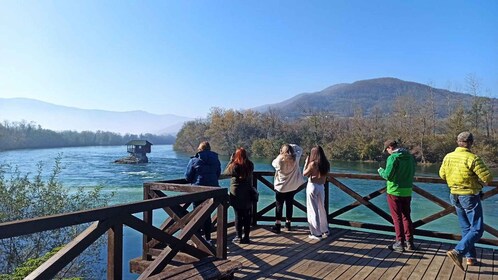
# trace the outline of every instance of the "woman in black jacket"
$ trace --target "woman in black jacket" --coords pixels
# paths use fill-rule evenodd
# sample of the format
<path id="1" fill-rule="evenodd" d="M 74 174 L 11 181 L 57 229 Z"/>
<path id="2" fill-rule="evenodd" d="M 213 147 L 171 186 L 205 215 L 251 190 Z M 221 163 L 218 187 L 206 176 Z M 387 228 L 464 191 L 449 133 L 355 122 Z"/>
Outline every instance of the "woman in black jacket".
<path id="1" fill-rule="evenodd" d="M 235 226 L 237 235 L 232 242 L 246 244 L 250 243 L 249 235 L 250 231 L 250 226 L 252 213 L 251 209 L 255 190 L 252 185 L 253 181 L 254 164 L 247 158 L 247 154 L 245 148 L 239 148 L 233 155 L 224 173 L 227 175 L 231 176 L 230 189 L 230 193 L 229 197 L 230 201 L 230 205 L 234 208 L 235 216 Z"/>

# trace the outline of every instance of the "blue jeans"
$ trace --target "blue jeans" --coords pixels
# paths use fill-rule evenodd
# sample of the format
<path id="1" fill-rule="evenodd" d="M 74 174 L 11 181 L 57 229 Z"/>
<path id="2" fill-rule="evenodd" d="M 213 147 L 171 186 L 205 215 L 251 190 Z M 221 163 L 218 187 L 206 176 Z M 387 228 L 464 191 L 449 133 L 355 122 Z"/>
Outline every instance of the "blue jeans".
<path id="1" fill-rule="evenodd" d="M 484 230 L 483 214 L 481 201 L 479 195 L 456 195 L 450 194 L 450 201 L 455 207 L 461 229 L 462 238 L 455 248 L 456 251 L 468 258 L 476 259 L 476 254 L 475 243 L 480 239 L 483 234 Z"/>

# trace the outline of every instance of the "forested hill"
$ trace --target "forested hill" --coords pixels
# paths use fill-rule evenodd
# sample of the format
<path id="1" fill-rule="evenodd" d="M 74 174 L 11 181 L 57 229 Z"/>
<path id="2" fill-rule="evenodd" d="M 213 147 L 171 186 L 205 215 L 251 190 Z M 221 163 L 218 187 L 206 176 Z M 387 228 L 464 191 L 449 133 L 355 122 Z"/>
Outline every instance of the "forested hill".
<path id="1" fill-rule="evenodd" d="M 59 147 L 92 146 L 105 146 L 124 145 L 131 140 L 142 139 L 147 140 L 155 145 L 160 144 L 173 144 L 176 138 L 171 135 L 137 134 L 126 134 L 122 135 L 114 132 L 96 131 L 97 132 L 87 131 L 79 132 L 70 130 L 58 132 L 42 128 L 41 126 L 30 123 L 22 122 L 16 122 L 10 123 L 6 121 L 0 124 L 0 151 L 20 149 L 52 148 Z"/>
<path id="2" fill-rule="evenodd" d="M 296 143 L 307 150 L 317 144 L 322 146 L 330 159 L 347 160 L 379 160 L 383 150 L 383 142 L 388 138 L 396 139 L 414 155 L 419 162 L 426 163 L 441 162 L 444 156 L 455 148 L 457 134 L 467 130 L 474 133 L 476 140 L 473 150 L 483 158 L 487 164 L 498 166 L 498 99 L 482 97 L 477 84 L 469 84 L 468 89 L 469 95 L 435 88 L 424 85 L 391 78 L 383 78 L 333 86 L 319 92 L 303 94 L 277 104 L 270 105 L 254 110 L 241 110 L 213 108 L 206 119 L 186 122 L 178 134 L 174 147 L 178 150 L 193 153 L 200 141 L 209 140 L 213 150 L 221 154 L 230 155 L 237 147 L 244 147 L 252 157 L 273 158 L 283 143 Z"/>
<path id="3" fill-rule="evenodd" d="M 361 109 L 363 114 L 367 116 L 380 112 L 383 114 L 391 114 L 395 109 L 395 101 L 409 103 L 413 103 L 417 107 L 426 105 L 435 108 L 437 116 L 441 118 L 448 116 L 448 112 L 460 103 L 467 109 L 473 102 L 473 95 L 478 93 L 467 94 L 436 88 L 426 85 L 414 82 L 409 82 L 394 78 L 376 78 L 378 79 L 363 80 L 348 84 L 346 83 L 334 85 L 320 91 L 312 93 L 304 93 L 279 103 L 270 104 L 254 108 L 254 110 L 261 112 L 265 112 L 271 109 L 278 112 L 280 116 L 295 118 L 300 117 L 318 112 L 325 112 L 332 115 L 343 117 L 349 117 L 353 116 L 355 112 Z M 495 109 L 498 105 L 498 99 L 494 98 Z M 474 90 L 470 87 L 469 91 Z"/>

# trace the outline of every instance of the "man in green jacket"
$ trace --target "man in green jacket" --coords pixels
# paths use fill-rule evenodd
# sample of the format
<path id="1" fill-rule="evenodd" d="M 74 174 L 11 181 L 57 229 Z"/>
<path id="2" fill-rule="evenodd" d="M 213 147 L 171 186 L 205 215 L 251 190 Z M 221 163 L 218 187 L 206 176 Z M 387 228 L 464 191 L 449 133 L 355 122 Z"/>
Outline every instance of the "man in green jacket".
<path id="1" fill-rule="evenodd" d="M 388 246 L 389 249 L 400 252 L 407 250 L 414 250 L 413 235 L 413 226 L 411 218 L 411 199 L 414 173 L 415 171 L 415 161 L 412 155 L 405 149 L 398 147 L 398 142 L 394 140 L 387 140 L 384 144 L 384 150 L 390 154 L 387 160 L 385 169 L 379 167 L 378 172 L 381 177 L 387 180 L 387 201 L 393 221 L 396 236 L 396 240 L 394 244 Z"/>
<path id="2" fill-rule="evenodd" d="M 474 141 L 472 133 L 468 132 L 462 132 L 457 137 L 457 142 L 458 146 L 455 151 L 446 155 L 439 171 L 440 178 L 447 181 L 450 192 L 450 201 L 455 207 L 461 229 L 462 237 L 461 241 L 451 250 L 446 253 L 460 269 L 464 271 L 462 261 L 465 255 L 467 265 L 476 265 L 476 253 L 475 244 L 481 237 L 484 231 L 484 227 L 482 206 L 480 196 L 483 185 L 492 182 L 493 178 L 489 170 L 480 157 L 472 153 L 470 149 Z"/>

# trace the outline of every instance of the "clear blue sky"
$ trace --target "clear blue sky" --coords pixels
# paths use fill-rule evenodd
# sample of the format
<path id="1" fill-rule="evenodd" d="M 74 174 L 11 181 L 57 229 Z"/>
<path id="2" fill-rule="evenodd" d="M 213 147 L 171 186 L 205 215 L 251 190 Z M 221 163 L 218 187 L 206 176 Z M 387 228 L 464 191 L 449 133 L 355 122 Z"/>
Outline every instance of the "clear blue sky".
<path id="1" fill-rule="evenodd" d="M 281 101 L 301 93 L 318 91 L 334 84 L 381 77 L 394 77 L 453 90 L 466 92 L 466 77 L 470 74 L 478 78 L 482 95 L 498 97 L 498 0 L 464 1 L 459 0 L 443 1 L 424 0 L 416 1 L 281 1 L 269 0 L 248 1 L 236 0 L 216 1 L 200 0 L 182 1 L 108 1 L 104 0 L 40 1 L 2 0 L 0 4 L 0 97 L 25 97 L 73 107 L 119 111 L 142 110 L 159 114 L 169 113 L 193 117 L 205 117 L 212 107 L 243 109 Z"/>

